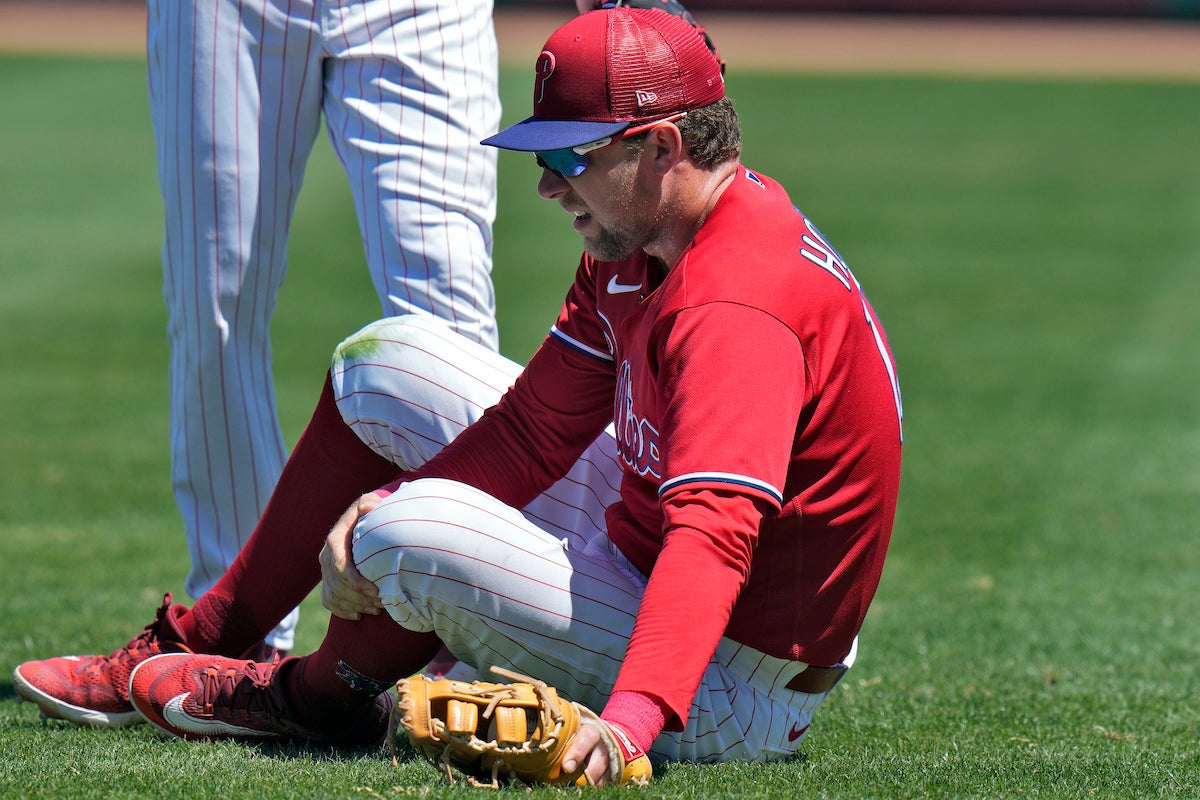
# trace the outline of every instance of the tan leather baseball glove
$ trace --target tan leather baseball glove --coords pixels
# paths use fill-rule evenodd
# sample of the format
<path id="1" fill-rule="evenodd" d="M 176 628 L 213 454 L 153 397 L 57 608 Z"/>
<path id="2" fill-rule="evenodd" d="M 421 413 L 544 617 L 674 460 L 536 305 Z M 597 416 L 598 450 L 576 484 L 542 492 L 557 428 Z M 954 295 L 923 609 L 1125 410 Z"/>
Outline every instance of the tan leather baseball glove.
<path id="1" fill-rule="evenodd" d="M 398 701 L 392 712 L 391 741 L 401 726 L 411 744 L 453 783 L 458 772 L 472 785 L 498 789 L 502 782 L 588 785 L 582 767 L 571 773 L 563 772 L 561 760 L 581 725 L 596 725 L 610 758 L 609 784 L 648 784 L 652 771 L 649 759 L 586 707 L 560 698 L 555 689 L 538 680 L 493 666 L 492 671 L 514 682 L 507 684 L 434 679 L 421 675 L 397 683 Z"/>

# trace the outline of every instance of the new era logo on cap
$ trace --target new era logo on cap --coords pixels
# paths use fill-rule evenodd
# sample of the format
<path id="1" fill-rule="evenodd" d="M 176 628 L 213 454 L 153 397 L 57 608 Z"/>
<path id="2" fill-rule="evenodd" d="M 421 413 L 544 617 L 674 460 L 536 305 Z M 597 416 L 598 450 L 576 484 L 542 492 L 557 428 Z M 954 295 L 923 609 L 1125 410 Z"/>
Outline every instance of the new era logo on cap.
<path id="1" fill-rule="evenodd" d="M 706 106 L 724 97 L 724 85 L 720 65 L 697 30 L 685 20 L 656 9 L 613 8 L 594 11 L 576 17 L 551 34 L 535 64 L 534 115 L 485 140 L 484 144 L 524 151 L 560 149 L 598 140 L 635 124 Z"/>

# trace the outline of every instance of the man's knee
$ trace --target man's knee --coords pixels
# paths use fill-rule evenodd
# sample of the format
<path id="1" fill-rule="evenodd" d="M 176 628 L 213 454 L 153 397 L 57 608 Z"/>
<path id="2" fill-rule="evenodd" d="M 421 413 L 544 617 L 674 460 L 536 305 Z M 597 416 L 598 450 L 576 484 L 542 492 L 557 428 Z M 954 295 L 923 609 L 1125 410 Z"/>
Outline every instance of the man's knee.
<path id="1" fill-rule="evenodd" d="M 416 315 L 403 315 L 394 317 L 387 317 L 370 323 L 341 342 L 335 349 L 332 360 L 333 374 L 351 375 L 355 385 L 360 385 L 365 389 L 382 382 L 380 373 L 394 370 L 410 362 L 414 353 L 434 353 L 444 348 L 448 338 L 456 336 L 444 322 L 435 318 Z M 386 385 L 391 386 L 394 381 L 388 381 Z"/>
<path id="2" fill-rule="evenodd" d="M 424 463 L 494 403 L 515 378 L 520 369 L 492 351 L 453 332 L 443 321 L 423 316 L 407 315 L 375 321 L 346 339 L 335 350 L 331 371 L 335 399 L 343 419 L 369 447 L 405 469 L 413 469 Z"/>

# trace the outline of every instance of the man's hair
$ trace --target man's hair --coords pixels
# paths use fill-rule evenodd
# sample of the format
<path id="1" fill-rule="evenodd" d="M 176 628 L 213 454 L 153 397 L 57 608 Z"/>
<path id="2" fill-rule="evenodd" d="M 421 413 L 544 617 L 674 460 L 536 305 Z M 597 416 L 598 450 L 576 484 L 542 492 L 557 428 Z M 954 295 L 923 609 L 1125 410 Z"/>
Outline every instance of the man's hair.
<path id="1" fill-rule="evenodd" d="M 729 161 L 739 159 L 741 149 L 741 133 L 738 118 L 731 101 L 727 96 L 697 110 L 689 111 L 685 117 L 676 123 L 691 160 L 697 166 L 703 169 L 710 169 Z"/>
<path id="2" fill-rule="evenodd" d="M 686 116 L 675 123 L 680 131 L 683 143 L 692 163 L 703 170 L 710 170 L 722 164 L 740 158 L 741 144 L 740 124 L 732 103 L 727 96 L 708 105 L 688 112 Z M 649 131 L 643 131 L 623 141 L 629 153 L 639 153 L 643 147 Z"/>

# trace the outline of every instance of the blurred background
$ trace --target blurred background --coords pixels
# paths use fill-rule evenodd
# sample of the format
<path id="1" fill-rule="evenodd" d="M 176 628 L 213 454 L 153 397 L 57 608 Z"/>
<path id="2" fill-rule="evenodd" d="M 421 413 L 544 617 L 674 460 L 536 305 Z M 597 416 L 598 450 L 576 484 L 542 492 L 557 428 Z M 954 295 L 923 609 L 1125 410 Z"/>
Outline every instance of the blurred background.
<path id="1" fill-rule="evenodd" d="M 792 12 L 865 14 L 883 13 L 1003 15 L 1123 17 L 1200 18 L 1200 0 L 694 0 L 686 5 L 694 11 L 747 12 Z M 565 0 L 495 0 L 497 9 L 561 8 Z M 77 4 L 124 5 L 145 5 L 141 0 L 69 0 Z M 53 6 L 64 4 L 49 0 L 0 0 L 0 6 L 31 5 Z"/>
<path id="2" fill-rule="evenodd" d="M 1200 17 L 1200 0 L 868 0 L 749 0 L 695 0 L 687 4 L 693 11 L 802 12 L 960 14 L 1106 16 L 1123 17 Z M 561 5 L 560 0 L 497 0 L 497 7 L 550 7 Z"/>

